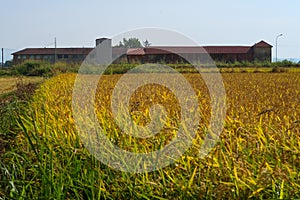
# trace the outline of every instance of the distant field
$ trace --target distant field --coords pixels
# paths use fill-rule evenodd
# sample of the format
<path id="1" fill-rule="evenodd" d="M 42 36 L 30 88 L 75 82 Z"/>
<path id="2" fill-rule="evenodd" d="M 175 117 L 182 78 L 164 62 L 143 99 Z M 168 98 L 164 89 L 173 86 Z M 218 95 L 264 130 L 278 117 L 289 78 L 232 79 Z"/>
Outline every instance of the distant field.
<path id="1" fill-rule="evenodd" d="M 0 77 L 0 95 L 6 93 L 11 92 L 15 90 L 16 90 L 16 86 L 18 82 L 23 82 L 24 84 L 33 83 L 37 83 L 42 81 L 44 79 L 41 77 Z"/>
<path id="2" fill-rule="evenodd" d="M 230 68 L 219 68 L 220 72 L 223 73 L 257 73 L 268 73 L 272 72 L 272 68 L 268 67 L 236 67 L 232 68 L 228 67 Z M 295 73 L 300 73 L 300 68 L 294 67 L 282 67 L 279 69 L 283 70 L 280 72 Z"/>

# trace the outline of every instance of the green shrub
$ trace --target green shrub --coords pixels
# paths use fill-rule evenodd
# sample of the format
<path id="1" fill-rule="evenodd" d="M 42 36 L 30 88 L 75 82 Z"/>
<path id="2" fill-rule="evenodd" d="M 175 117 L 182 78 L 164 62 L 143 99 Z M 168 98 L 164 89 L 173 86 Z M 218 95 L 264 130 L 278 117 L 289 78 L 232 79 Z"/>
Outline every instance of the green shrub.
<path id="1" fill-rule="evenodd" d="M 78 72 L 80 65 L 80 63 L 70 63 L 62 62 L 58 62 L 53 65 L 52 66 L 52 73 L 55 74 L 65 73 L 70 72 L 74 72 L 72 73 Z"/>
<path id="2" fill-rule="evenodd" d="M 78 63 L 72 63 L 60 62 L 53 64 L 48 63 L 48 62 L 36 60 L 29 60 L 17 65 L 16 64 L 13 68 L 15 73 L 15 75 L 36 76 L 51 76 L 56 75 L 62 73 L 73 72 L 77 72 L 79 68 L 80 64 Z"/>
<path id="3" fill-rule="evenodd" d="M 11 75 L 11 71 L 6 69 L 0 69 L 0 76 L 7 76 Z"/>
<path id="4" fill-rule="evenodd" d="M 53 75 L 50 63 L 45 62 L 41 61 L 32 60 L 28 60 L 21 64 L 16 65 L 14 68 L 15 72 L 20 75 L 31 76 L 49 76 Z"/>

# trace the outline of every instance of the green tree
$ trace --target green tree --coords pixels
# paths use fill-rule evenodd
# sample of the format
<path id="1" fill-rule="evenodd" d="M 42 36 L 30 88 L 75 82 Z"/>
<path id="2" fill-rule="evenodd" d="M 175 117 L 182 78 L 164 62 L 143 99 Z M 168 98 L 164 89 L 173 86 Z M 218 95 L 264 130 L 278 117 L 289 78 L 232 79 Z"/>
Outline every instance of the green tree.
<path id="1" fill-rule="evenodd" d="M 138 38 L 128 38 L 130 39 L 123 38 L 123 43 L 121 40 L 117 46 L 118 47 L 134 48 L 138 48 L 142 47 L 142 45 Z"/>

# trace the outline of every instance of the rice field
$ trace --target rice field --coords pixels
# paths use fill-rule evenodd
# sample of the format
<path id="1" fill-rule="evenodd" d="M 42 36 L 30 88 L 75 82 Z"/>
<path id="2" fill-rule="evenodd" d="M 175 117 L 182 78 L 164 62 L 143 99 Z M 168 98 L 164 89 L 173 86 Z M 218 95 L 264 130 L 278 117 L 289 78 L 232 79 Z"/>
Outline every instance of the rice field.
<path id="1" fill-rule="evenodd" d="M 32 83 L 38 83 L 42 81 L 44 79 L 41 77 L 0 77 L 0 95 L 3 94 L 11 92 L 16 90 L 17 88 L 17 83 L 19 83 L 21 82 L 25 84 Z"/>
<path id="2" fill-rule="evenodd" d="M 192 145 L 183 155 L 168 166 L 151 172 L 133 173 L 123 172 L 112 168 L 100 162 L 88 151 L 75 126 L 72 110 L 72 95 L 76 74 L 62 74 L 45 81 L 36 92 L 30 103 L 27 112 L 18 113 L 19 133 L 12 151 L 4 153 L 0 161 L 0 196 L 15 199 L 173 199 L 281 199 L 300 198 L 300 73 L 222 73 L 226 94 L 226 116 L 224 128 L 217 143 L 207 156 L 201 159 L 199 151 L 208 128 L 211 115 L 211 100 L 206 85 L 199 74 L 184 74 L 197 95 L 199 106 L 200 119 Z M 123 133 L 115 121 L 110 104 L 114 87 L 123 75 L 106 75 L 101 77 L 97 88 L 95 104 L 95 113 L 100 125 L 111 142 L 122 149 L 135 153 L 147 153 L 162 148 L 176 137 L 176 132 L 181 125 L 180 108 L 179 101 L 171 91 L 159 85 L 151 84 L 139 88 L 131 95 L 128 109 L 132 118 L 138 124 L 145 127 L 150 121 L 150 106 L 156 104 L 160 104 L 165 107 L 167 115 L 163 129 L 155 136 L 147 138 L 137 138 Z"/>

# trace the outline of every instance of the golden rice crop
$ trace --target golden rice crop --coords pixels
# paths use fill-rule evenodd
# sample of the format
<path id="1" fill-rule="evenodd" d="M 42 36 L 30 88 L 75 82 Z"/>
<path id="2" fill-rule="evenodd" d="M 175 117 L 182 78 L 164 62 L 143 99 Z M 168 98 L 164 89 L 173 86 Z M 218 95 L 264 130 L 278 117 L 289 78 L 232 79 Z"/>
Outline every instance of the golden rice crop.
<path id="1" fill-rule="evenodd" d="M 189 81 L 197 94 L 201 119 L 197 134 L 192 147 L 178 160 L 172 165 L 156 172 L 146 173 L 130 177 L 124 173 L 114 172 L 107 176 L 107 169 L 97 168 L 98 172 L 102 177 L 110 176 L 110 178 L 100 178 L 92 187 L 101 190 L 106 197 L 121 198 L 123 194 L 130 194 L 138 198 L 171 197 L 200 198 L 243 198 L 247 197 L 262 198 L 277 198 L 300 197 L 300 163 L 299 159 L 300 153 L 300 77 L 298 73 L 290 74 L 286 73 L 278 74 L 233 73 L 229 74 L 222 74 L 227 96 L 227 112 L 224 130 L 218 143 L 208 156 L 203 159 L 198 158 L 198 153 L 202 139 L 209 122 L 210 112 L 210 100 L 208 91 L 199 74 L 184 74 L 185 78 Z M 165 107 L 168 115 L 164 129 L 154 137 L 145 139 L 138 139 L 124 134 L 114 121 L 111 111 L 110 103 L 113 89 L 122 75 L 106 75 L 101 78 L 98 85 L 95 104 L 96 112 L 99 123 L 111 140 L 122 149 L 135 152 L 149 152 L 158 149 L 167 144 L 174 138 L 180 119 L 180 105 L 172 92 L 166 88 L 156 85 L 148 85 L 138 88 L 131 97 L 129 110 L 134 120 L 141 125 L 149 124 L 149 108 L 153 105 L 159 103 Z M 63 74 L 48 80 L 37 90 L 31 105 L 31 111 L 22 116 L 22 120 L 27 131 L 35 137 L 42 137 L 47 138 L 49 148 L 54 150 L 60 145 L 67 149 L 76 147 L 79 151 L 83 148 L 76 132 L 72 115 L 72 91 L 76 74 Z M 86 152 L 81 155 L 84 163 L 88 153 Z M 132 184 L 136 186 L 134 190 L 129 189 Z"/>

